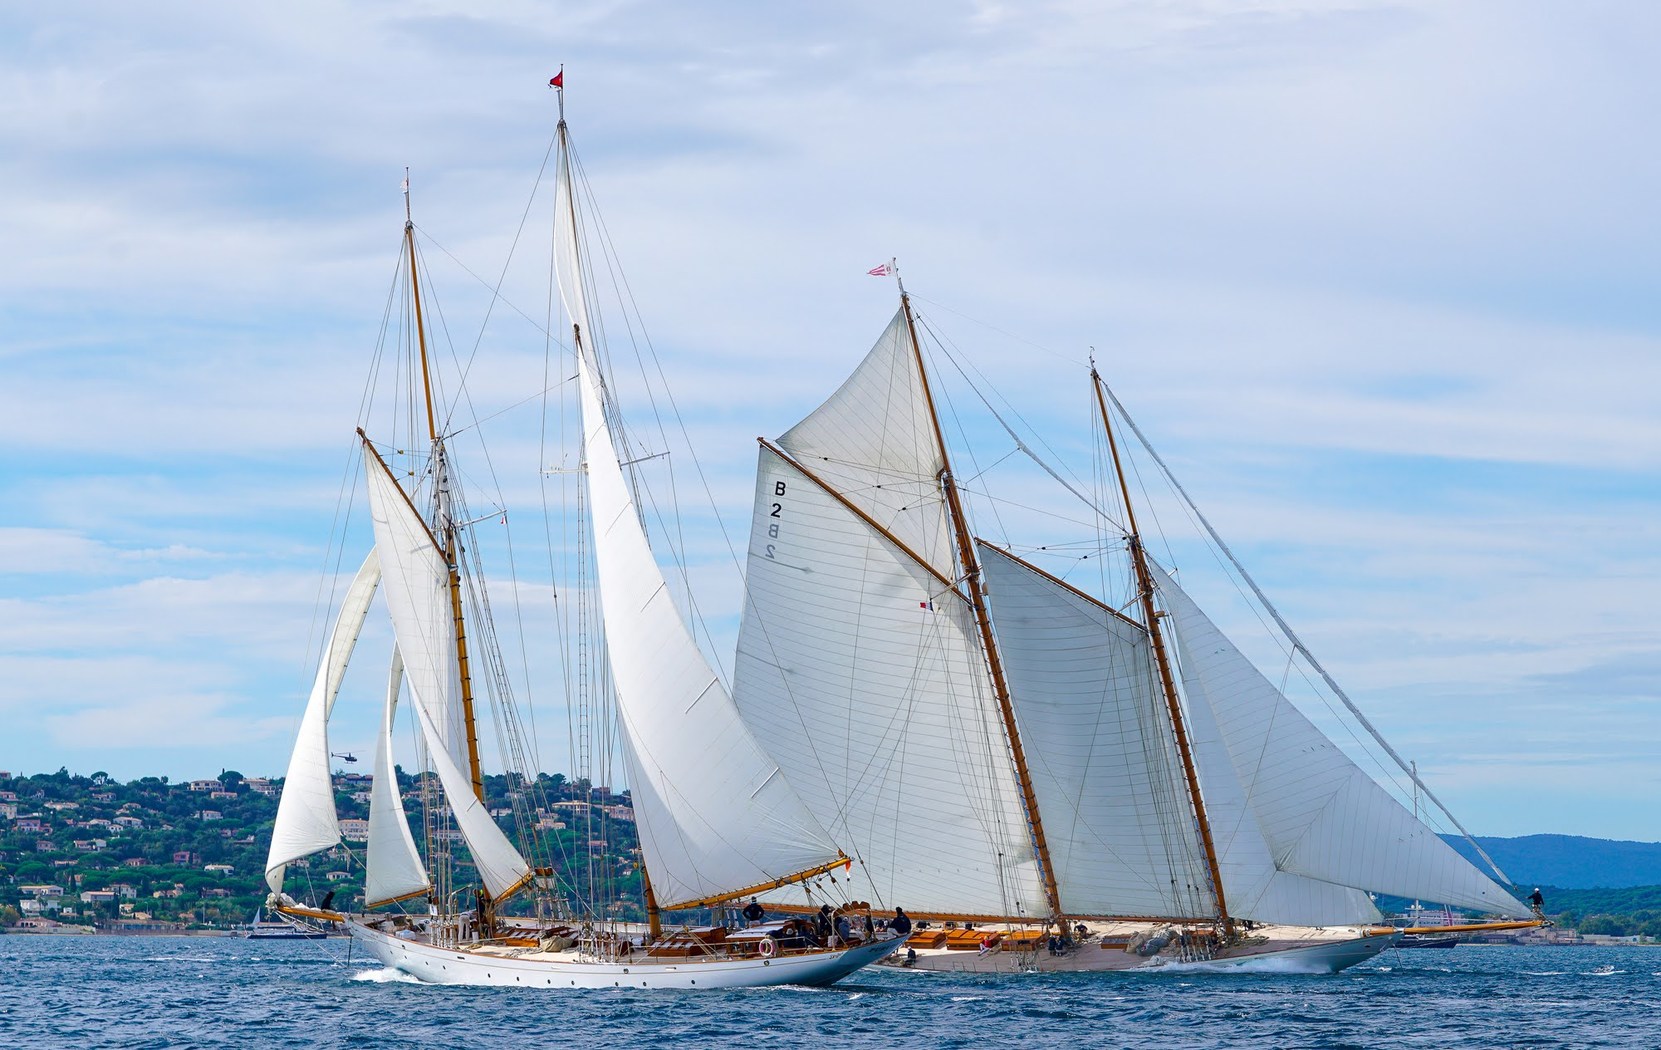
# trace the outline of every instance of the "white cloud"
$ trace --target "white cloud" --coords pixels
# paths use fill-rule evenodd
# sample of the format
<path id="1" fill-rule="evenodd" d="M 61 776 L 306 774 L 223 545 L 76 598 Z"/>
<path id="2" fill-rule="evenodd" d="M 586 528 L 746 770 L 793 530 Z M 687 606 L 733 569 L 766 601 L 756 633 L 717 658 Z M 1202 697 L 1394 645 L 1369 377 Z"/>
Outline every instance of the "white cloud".
<path id="1" fill-rule="evenodd" d="M 1447 748 L 1446 793 L 1477 830 L 1566 830 L 1572 805 L 1611 815 L 1609 833 L 1661 838 L 1653 813 L 1620 786 L 1629 764 L 1596 756 L 1642 734 L 1654 700 L 1626 670 L 1656 653 L 1657 450 L 1661 448 L 1661 323 L 1649 267 L 1661 151 L 1646 131 L 1661 85 L 1641 47 L 1661 16 L 1638 7 L 1567 13 L 1554 4 L 1256 3 L 841 4 L 833 11 L 651 3 L 364 3 L 255 8 L 97 3 L 11 16 L 0 69 L 0 288 L 9 328 L 1 340 L 0 439 L 17 460 L 1 484 L 0 591 L 10 624 L 0 705 L 25 715 L 43 768 L 95 753 L 75 740 L 131 747 L 134 773 L 279 768 L 319 615 L 311 612 L 398 245 L 402 167 L 412 166 L 422 246 L 457 354 L 470 355 L 488 295 L 445 254 L 495 281 L 553 126 L 547 78 L 563 59 L 579 150 L 735 546 L 743 549 L 756 434 L 777 435 L 834 388 L 891 315 L 892 286 L 860 275 L 896 253 L 923 312 L 1081 473 L 1089 469 L 1082 363 L 1088 352 L 1312 643 L 1428 760 L 1447 737 L 1504 739 L 1504 749 Z M 533 463 L 557 460 L 538 430 L 542 335 L 506 305 L 497 305 L 468 388 L 491 441 L 492 463 L 464 457 L 477 514 L 504 504 L 522 543 L 541 514 Z M 700 598 L 729 642 L 738 586 L 707 516 L 688 533 Z M 533 216 L 504 285 L 513 307 L 541 317 L 546 241 Z M 635 425 L 645 418 L 623 329 L 609 332 Z M 1543 768 L 1573 770 L 1551 787 L 1562 808 L 1518 805 Z M 1041 488 L 1000 468 L 1013 528 Z M 163 741 L 146 729 L 173 697 L 188 725 Z M 970 419 L 982 467 L 1008 449 Z M 53 722 L 29 710 L 57 697 Z"/>

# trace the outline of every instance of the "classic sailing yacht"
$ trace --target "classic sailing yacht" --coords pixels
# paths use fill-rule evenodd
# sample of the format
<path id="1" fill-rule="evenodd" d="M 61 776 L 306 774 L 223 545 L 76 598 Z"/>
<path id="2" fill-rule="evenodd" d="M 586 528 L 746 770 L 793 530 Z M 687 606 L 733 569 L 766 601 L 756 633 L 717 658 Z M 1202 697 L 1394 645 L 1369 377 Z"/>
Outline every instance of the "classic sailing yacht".
<path id="1" fill-rule="evenodd" d="M 1141 542 L 1100 379 L 1091 373 L 1125 523 L 1093 513 L 1129 565 L 1128 600 L 1112 606 L 1004 549 L 974 538 L 944 439 L 904 285 L 898 312 L 871 352 L 832 398 L 775 441 L 762 440 L 734 691 L 739 708 L 821 821 L 854 858 L 855 894 L 931 922 L 910 938 L 915 967 L 960 970 L 1066 969 L 1109 970 L 1163 965 L 1335 971 L 1371 957 L 1394 941 L 1367 892 L 1389 892 L 1527 920 L 1528 910 L 1465 860 L 1358 768 L 1226 639 Z"/>
<path id="2" fill-rule="evenodd" d="M 346 596 L 314 683 L 281 797 L 267 868 L 272 908 L 287 914 L 344 922 L 355 939 L 385 964 L 434 983 L 565 988 L 700 988 L 829 983 L 894 951 L 903 942 L 893 935 L 827 937 L 801 918 L 735 928 L 667 923 L 665 913 L 705 913 L 737 898 L 808 884 L 804 903 L 843 905 L 826 895 L 827 875 L 849 864 L 740 720 L 729 693 L 696 646 L 653 556 L 614 439 L 615 405 L 610 403 L 588 304 L 588 263 L 581 243 L 561 79 L 555 230 L 556 273 L 570 327 L 582 427 L 587 516 L 615 702 L 644 860 L 647 925 L 607 922 L 598 903 L 554 900 L 560 870 L 528 860 L 486 809 L 473 682 L 501 665 L 489 628 L 467 612 L 481 608 L 482 579 L 462 577 L 473 550 L 428 361 L 413 225 L 405 215 L 405 257 L 429 456 L 409 470 L 394 470 L 386 449 L 359 430 L 375 543 Z M 288 864 L 341 842 L 328 761 L 327 727 L 346 666 L 379 585 L 396 637 L 372 779 L 363 914 L 302 906 L 281 891 Z M 427 815 L 427 857 L 417 848 L 402 803 L 392 756 L 392 724 L 406 683 L 427 767 L 442 791 Z M 453 836 L 463 840 L 478 881 L 470 887 L 443 846 Z M 507 914 L 528 897 L 535 897 L 534 916 Z M 496 721 L 511 734 L 512 717 Z"/>

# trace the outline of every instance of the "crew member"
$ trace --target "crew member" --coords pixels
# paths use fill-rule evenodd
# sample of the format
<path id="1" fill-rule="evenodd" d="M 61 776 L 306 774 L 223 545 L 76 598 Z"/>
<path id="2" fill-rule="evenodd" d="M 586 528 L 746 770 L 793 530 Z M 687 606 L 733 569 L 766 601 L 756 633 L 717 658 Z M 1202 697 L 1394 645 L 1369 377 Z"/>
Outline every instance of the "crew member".
<path id="1" fill-rule="evenodd" d="M 895 907 L 895 917 L 887 923 L 889 928 L 901 936 L 907 936 L 911 932 L 912 926 L 911 921 L 901 908 Z"/>

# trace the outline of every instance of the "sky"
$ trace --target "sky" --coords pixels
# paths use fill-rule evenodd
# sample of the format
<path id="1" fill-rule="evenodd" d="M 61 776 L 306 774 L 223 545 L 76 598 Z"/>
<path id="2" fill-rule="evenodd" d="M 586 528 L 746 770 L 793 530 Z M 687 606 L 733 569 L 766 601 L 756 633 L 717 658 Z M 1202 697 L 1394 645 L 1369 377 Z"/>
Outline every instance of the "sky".
<path id="1" fill-rule="evenodd" d="M 0 12 L 0 442 L 0 769 L 188 777 L 282 773 L 325 621 L 345 466 L 401 243 L 404 168 L 455 353 L 477 353 L 470 405 L 504 439 L 484 505 L 535 505 L 537 422 L 523 406 L 543 385 L 535 277 L 513 278 L 487 322 L 485 287 L 505 268 L 557 118 L 547 80 L 563 64 L 577 148 L 728 536 L 702 518 L 688 544 L 706 554 L 744 546 L 757 435 L 778 435 L 832 391 L 893 316 L 894 285 L 865 271 L 895 257 L 926 321 L 1061 456 L 1087 466 L 1089 358 L 1322 662 L 1472 832 L 1661 839 L 1661 480 L 1661 148 L 1651 131 L 1661 92 L 1651 53 L 1661 11 L 1632 3 L 1405 2 L 673 3 L 298 2 L 277 7 L 191 3 L 14 5 Z M 741 590 L 730 560 L 692 583 L 728 667 Z M 569 769 L 557 683 L 538 729 L 545 768 Z M 510 647 L 530 680 L 547 675 L 535 612 Z M 342 747 L 372 747 L 368 720 L 345 726 Z"/>

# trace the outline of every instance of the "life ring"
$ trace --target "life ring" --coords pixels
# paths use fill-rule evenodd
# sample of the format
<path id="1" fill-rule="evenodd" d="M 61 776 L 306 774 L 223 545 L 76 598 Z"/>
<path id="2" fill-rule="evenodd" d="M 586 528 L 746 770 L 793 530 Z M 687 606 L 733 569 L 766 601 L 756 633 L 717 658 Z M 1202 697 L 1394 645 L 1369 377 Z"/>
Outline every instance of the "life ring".
<path id="1" fill-rule="evenodd" d="M 777 943 L 770 937 L 764 937 L 758 942 L 757 951 L 760 956 L 764 958 L 771 958 L 777 953 Z"/>

